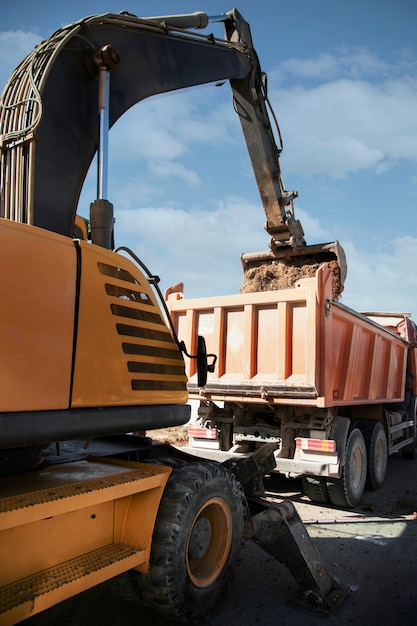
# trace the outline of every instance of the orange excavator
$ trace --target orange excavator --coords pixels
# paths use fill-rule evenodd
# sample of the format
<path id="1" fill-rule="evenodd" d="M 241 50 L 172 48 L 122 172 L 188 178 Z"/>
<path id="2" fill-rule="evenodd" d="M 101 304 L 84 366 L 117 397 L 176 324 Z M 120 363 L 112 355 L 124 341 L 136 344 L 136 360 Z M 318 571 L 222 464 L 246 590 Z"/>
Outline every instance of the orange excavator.
<path id="1" fill-rule="evenodd" d="M 238 464 L 218 464 L 190 456 L 139 433 L 186 423 L 190 418 L 184 356 L 197 359 L 202 385 L 208 370 L 204 341 L 200 341 L 197 355 L 189 355 L 177 336 L 159 292 L 158 281 L 130 249 L 114 249 L 114 211 L 107 197 L 108 130 L 130 108 L 149 96 L 229 78 L 235 107 L 244 132 L 267 219 L 273 257 L 310 254 L 339 255 L 337 244 L 307 247 L 300 224 L 295 220 L 292 203 L 296 194 L 285 191 L 280 173 L 279 156 L 267 111 L 266 80 L 253 47 L 249 26 L 236 9 L 213 19 L 225 23 L 224 40 L 195 32 L 209 24 L 207 14 L 142 18 L 126 13 L 91 16 L 60 29 L 40 44 L 17 68 L 5 86 L 0 102 L 0 249 L 2 290 L 0 372 L 0 541 L 2 560 L 0 579 L 0 623 L 13 624 L 101 582 L 127 572 L 126 583 L 149 605 L 176 621 L 200 620 L 217 605 L 236 566 L 242 537 L 254 540 L 290 568 L 309 604 L 331 612 L 347 593 L 327 572 L 293 505 L 266 500 L 261 481 L 274 462 L 270 445 Z M 95 154 L 97 158 L 97 197 L 91 204 L 89 226 L 75 214 L 83 183 Z"/>

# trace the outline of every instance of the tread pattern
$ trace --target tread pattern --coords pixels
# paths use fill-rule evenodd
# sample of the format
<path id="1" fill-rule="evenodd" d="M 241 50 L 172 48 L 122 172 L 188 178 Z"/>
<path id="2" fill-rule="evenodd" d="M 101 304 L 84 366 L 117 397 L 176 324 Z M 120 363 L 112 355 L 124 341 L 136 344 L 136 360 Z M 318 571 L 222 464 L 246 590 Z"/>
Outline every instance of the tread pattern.
<path id="1" fill-rule="evenodd" d="M 320 504 L 328 504 L 330 501 L 326 480 L 327 479 L 319 477 L 313 476 L 303 476 L 302 479 L 303 488 L 304 492 L 308 497 L 311 501 Z"/>
<path id="2" fill-rule="evenodd" d="M 330 499 L 333 505 L 345 508 L 349 508 L 357 506 L 361 499 L 365 487 L 366 477 L 366 448 L 362 433 L 358 428 L 353 428 L 349 435 L 346 446 L 346 457 L 345 462 L 340 479 L 327 480 L 327 486 Z M 364 460 L 361 469 L 361 475 L 359 484 L 356 488 L 352 482 L 351 471 L 355 449 L 360 446 L 361 454 Z"/>
<path id="3" fill-rule="evenodd" d="M 189 464 L 174 469 L 169 479 L 160 505 L 154 530 L 149 572 L 148 576 L 133 571 L 129 573 L 130 584 L 138 595 L 139 603 L 144 602 L 166 618 L 180 622 L 198 621 L 206 617 L 216 606 L 227 590 L 227 585 L 232 577 L 239 558 L 242 541 L 245 507 L 245 497 L 240 485 L 231 474 L 221 465 L 206 462 Z M 187 537 L 201 507 L 212 498 L 221 498 L 226 502 L 231 514 L 232 522 L 232 543 L 225 565 L 215 580 L 208 587 L 198 587 L 192 583 L 188 573 L 186 563 Z"/>
<path id="4" fill-rule="evenodd" d="M 377 438 L 381 436 L 381 428 L 384 429 L 380 422 L 364 420 L 360 424 L 360 429 L 364 437 L 367 453 L 367 472 L 366 487 L 369 489 L 376 490 L 380 488 L 384 481 L 388 459 L 388 450 L 385 436 L 385 472 L 383 472 L 383 476 L 378 476 L 376 465 L 376 452 Z"/>

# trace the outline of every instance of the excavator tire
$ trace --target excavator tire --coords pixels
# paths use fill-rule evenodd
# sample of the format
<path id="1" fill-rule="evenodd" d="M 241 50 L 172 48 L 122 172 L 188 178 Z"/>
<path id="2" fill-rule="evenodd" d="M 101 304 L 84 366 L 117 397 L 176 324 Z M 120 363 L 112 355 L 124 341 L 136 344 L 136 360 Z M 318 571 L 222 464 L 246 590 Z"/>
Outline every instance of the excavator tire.
<path id="1" fill-rule="evenodd" d="M 354 427 L 351 431 L 348 438 L 346 446 L 346 451 L 345 464 L 343 468 L 341 477 L 338 479 L 328 479 L 327 486 L 330 500 L 333 505 L 346 508 L 354 507 L 358 505 L 362 497 L 365 487 L 367 471 L 367 458 L 366 447 L 363 435 L 359 428 Z"/>
<path id="2" fill-rule="evenodd" d="M 366 488 L 376 490 L 381 487 L 385 479 L 388 461 L 388 447 L 387 440 L 384 428 L 380 422 L 370 421 L 363 421 L 360 425 L 360 429 L 364 437 L 367 453 L 367 471 Z"/>
<path id="3" fill-rule="evenodd" d="M 223 466 L 210 463 L 196 463 L 173 469 L 161 501 L 155 525 L 151 550 L 149 573 L 146 575 L 130 571 L 130 580 L 139 595 L 138 599 L 168 619 L 184 622 L 197 622 L 207 616 L 216 606 L 225 593 L 239 559 L 243 533 L 244 517 L 244 495 L 239 484 Z"/>
<path id="4" fill-rule="evenodd" d="M 302 481 L 303 489 L 305 494 L 312 502 L 320 504 L 328 504 L 330 501 L 326 480 L 325 478 L 312 476 L 303 476 Z"/>

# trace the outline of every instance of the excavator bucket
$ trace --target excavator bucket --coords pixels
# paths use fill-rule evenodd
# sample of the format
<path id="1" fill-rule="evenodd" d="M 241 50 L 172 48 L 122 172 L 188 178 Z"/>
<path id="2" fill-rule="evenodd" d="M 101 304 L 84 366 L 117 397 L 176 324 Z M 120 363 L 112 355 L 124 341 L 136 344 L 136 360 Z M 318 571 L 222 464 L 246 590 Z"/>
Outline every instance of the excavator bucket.
<path id="1" fill-rule="evenodd" d="M 251 540 L 286 567 L 301 587 L 296 601 L 309 610 L 330 615 L 339 607 L 350 591 L 349 587 L 341 585 L 329 572 L 317 549 L 309 535 L 294 505 L 290 500 L 274 501 L 266 498 L 262 478 L 275 467 L 274 451 L 278 448 L 276 443 L 266 443 L 250 456 L 235 463 L 230 459 L 223 463 L 241 484 L 245 493 L 250 516 L 246 519 L 245 538 Z"/>
<path id="2" fill-rule="evenodd" d="M 328 263 L 332 272 L 332 294 L 334 299 L 338 300 L 342 293 L 347 273 L 347 265 L 344 251 L 339 241 L 329 243 L 299 246 L 295 248 L 288 246 L 277 246 L 272 250 L 260 252 L 242 254 L 241 259 L 243 270 L 243 285 L 240 291 L 244 293 L 292 288 L 299 279 L 314 276 L 318 268 L 324 263 Z"/>

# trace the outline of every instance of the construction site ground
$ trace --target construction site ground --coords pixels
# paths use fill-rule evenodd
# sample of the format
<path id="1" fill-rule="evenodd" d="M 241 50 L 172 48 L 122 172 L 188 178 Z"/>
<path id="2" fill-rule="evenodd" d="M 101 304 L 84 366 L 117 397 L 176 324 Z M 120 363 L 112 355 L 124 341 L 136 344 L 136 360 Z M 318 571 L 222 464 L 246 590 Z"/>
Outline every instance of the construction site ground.
<path id="1" fill-rule="evenodd" d="M 274 499 L 288 498 L 293 501 L 331 574 L 342 584 L 349 586 L 350 592 L 340 608 L 330 617 L 312 613 L 293 603 L 299 587 L 286 569 L 250 541 L 243 546 L 240 565 L 225 597 L 210 618 L 200 622 L 201 626 L 277 626 L 324 626 L 328 624 L 364 626 L 414 626 L 417 622 L 417 460 L 410 461 L 397 454 L 389 459 L 387 479 L 380 491 L 366 491 L 362 503 L 354 510 L 344 510 L 311 504 L 303 494 L 300 480 L 288 480 L 276 474 L 266 478 L 267 494 Z M 92 626 L 169 626 L 173 623 L 163 619 L 147 608 L 133 605 L 116 594 L 110 581 L 22 622 L 26 626 L 78 626 L 83 623 Z"/>

